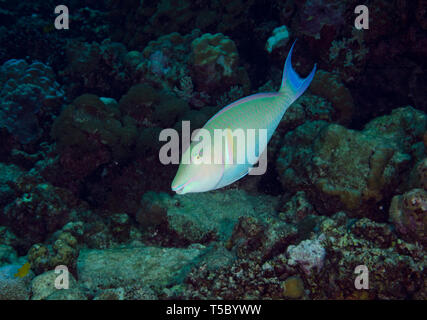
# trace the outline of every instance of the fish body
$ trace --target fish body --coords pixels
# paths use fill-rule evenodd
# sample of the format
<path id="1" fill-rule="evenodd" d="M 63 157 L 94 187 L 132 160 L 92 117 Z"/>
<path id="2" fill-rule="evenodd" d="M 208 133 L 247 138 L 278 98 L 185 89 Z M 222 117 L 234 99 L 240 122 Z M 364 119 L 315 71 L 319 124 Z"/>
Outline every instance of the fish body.
<path id="1" fill-rule="evenodd" d="M 316 65 L 306 78 L 301 79 L 293 69 L 291 63 L 291 59 L 294 42 L 286 60 L 283 74 L 281 87 L 278 92 L 254 94 L 236 101 L 225 107 L 212 117 L 204 126 L 201 131 L 192 138 L 193 142 L 183 153 L 183 158 L 191 159 L 190 163 L 181 162 L 175 178 L 172 183 L 172 189 L 179 194 L 194 192 L 204 192 L 224 187 L 238 180 L 248 174 L 256 161 L 263 152 L 286 111 L 295 100 L 307 89 L 315 74 Z M 210 163 L 199 162 L 205 151 L 197 147 L 198 141 L 203 140 L 206 134 L 215 137 L 215 132 L 218 128 L 223 131 L 222 142 L 220 146 L 214 144 L 214 139 L 210 139 L 210 153 L 207 157 L 211 159 Z M 258 133 L 258 138 L 263 129 L 266 135 L 266 139 L 249 139 L 250 129 Z M 243 133 L 245 143 L 238 143 L 231 133 L 239 131 Z M 253 151 L 255 157 L 250 160 L 245 148 Z M 239 153 L 244 156 L 244 161 L 237 161 Z M 213 159 L 222 159 L 216 163 Z"/>

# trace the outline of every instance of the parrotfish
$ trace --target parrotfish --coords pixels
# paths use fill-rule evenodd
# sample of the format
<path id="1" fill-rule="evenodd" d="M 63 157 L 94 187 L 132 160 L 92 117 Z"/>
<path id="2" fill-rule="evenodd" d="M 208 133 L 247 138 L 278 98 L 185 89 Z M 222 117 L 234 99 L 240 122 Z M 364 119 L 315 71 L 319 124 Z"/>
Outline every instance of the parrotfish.
<path id="1" fill-rule="evenodd" d="M 291 61 L 294 42 L 287 56 L 283 72 L 281 86 L 278 92 L 254 94 L 240 99 L 226 106 L 217 113 L 204 125 L 202 129 L 214 136 L 214 130 L 221 129 L 227 132 L 232 132 L 237 129 L 247 133 L 249 129 L 256 130 L 264 130 L 267 139 L 256 139 L 248 140 L 252 145 L 234 143 L 230 134 L 224 134 L 224 148 L 216 148 L 212 140 L 210 156 L 223 161 L 213 161 L 209 163 L 198 161 L 203 155 L 203 149 L 195 147 L 200 138 L 197 134 L 192 139 L 193 143 L 182 153 L 182 158 L 190 159 L 190 162 L 181 161 L 176 175 L 172 183 L 172 190 L 179 194 L 211 191 L 228 185 L 240 179 L 250 172 L 255 161 L 249 161 L 246 157 L 244 162 L 236 162 L 236 156 L 241 148 L 251 148 L 257 151 L 257 159 L 262 154 L 285 113 L 291 105 L 309 86 L 314 76 L 316 69 L 316 64 L 306 78 L 301 78 L 292 67 Z"/>

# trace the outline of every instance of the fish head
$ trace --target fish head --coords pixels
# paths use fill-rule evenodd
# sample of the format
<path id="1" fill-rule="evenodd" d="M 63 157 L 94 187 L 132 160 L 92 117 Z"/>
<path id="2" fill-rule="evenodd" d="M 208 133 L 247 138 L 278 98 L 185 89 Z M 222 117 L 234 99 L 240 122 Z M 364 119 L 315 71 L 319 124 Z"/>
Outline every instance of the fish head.
<path id="1" fill-rule="evenodd" d="M 202 161 L 201 150 L 195 150 L 192 148 L 188 148 L 183 155 L 183 159 L 190 159 L 189 163 L 185 163 L 182 161 L 179 166 L 177 173 L 172 183 L 172 190 L 179 194 L 202 192 L 213 190 L 217 186 L 223 175 L 224 169 L 224 165 L 214 163 L 214 161 Z"/>

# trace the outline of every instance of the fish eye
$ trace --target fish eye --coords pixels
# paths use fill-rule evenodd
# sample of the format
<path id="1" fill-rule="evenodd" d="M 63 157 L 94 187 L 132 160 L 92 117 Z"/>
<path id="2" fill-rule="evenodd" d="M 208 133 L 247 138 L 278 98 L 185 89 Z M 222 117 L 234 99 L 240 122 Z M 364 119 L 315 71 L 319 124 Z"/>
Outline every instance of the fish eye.
<path id="1" fill-rule="evenodd" d="M 203 149 L 202 149 L 198 152 L 200 153 L 195 154 L 194 157 L 196 160 L 200 160 L 200 159 L 203 155 Z"/>

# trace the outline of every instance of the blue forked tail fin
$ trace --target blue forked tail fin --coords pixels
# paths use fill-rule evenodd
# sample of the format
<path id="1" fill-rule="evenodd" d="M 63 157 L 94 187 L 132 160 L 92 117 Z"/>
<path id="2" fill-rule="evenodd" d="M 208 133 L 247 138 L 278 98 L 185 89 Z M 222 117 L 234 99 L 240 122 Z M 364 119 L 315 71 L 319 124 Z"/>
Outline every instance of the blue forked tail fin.
<path id="1" fill-rule="evenodd" d="M 316 63 L 309 75 L 305 78 L 301 78 L 296 72 L 293 68 L 291 60 L 292 56 L 292 53 L 296 40 L 295 40 L 288 54 L 285 64 L 283 73 L 281 86 L 279 92 L 281 93 L 285 93 L 291 96 L 294 102 L 299 96 L 303 94 L 310 84 L 315 74 L 316 68 Z"/>

